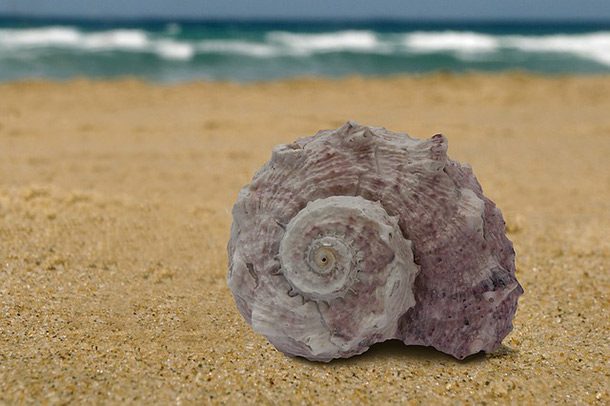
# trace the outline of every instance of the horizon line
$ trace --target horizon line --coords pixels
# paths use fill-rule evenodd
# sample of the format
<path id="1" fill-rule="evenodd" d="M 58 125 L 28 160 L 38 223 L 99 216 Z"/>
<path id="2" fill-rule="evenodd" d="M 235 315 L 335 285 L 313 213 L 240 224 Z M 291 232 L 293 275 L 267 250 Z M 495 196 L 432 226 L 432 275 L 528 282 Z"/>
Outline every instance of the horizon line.
<path id="1" fill-rule="evenodd" d="M 601 25 L 610 24 L 610 18 L 575 18 L 521 17 L 517 18 L 495 17 L 462 18 L 452 17 L 388 17 L 380 16 L 358 17 L 338 17 L 318 16 L 300 17 L 278 16 L 254 16 L 250 17 L 222 16 L 193 17 L 189 16 L 114 16 L 108 15 L 99 17 L 86 15 L 79 16 L 71 15 L 57 15 L 51 16 L 8 13 L 0 13 L 0 20 L 9 20 L 14 19 L 35 21 L 56 21 L 67 22 L 71 21 L 109 23 L 117 22 L 130 23 L 189 23 L 212 22 L 275 23 L 393 23 L 397 24 L 408 23 L 415 23 L 474 24 L 597 24 Z"/>

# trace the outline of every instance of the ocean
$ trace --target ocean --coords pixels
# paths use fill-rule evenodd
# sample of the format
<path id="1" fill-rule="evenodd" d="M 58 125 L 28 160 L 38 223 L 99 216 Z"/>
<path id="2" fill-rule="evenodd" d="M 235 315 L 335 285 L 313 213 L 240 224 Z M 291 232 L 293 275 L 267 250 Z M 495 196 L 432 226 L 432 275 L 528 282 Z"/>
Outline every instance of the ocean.
<path id="1" fill-rule="evenodd" d="M 407 73 L 521 70 L 543 74 L 597 74 L 610 73 L 610 22 L 495 22 L 351 21 L 253 21 L 231 20 L 195 21 L 121 21 L 31 20 L 20 18 L 0 18 L 0 81 L 34 78 L 65 79 L 77 77 L 103 78 L 134 77 L 156 82 L 174 82 L 194 80 L 222 80 L 251 81 L 303 76 L 388 75 Z"/>

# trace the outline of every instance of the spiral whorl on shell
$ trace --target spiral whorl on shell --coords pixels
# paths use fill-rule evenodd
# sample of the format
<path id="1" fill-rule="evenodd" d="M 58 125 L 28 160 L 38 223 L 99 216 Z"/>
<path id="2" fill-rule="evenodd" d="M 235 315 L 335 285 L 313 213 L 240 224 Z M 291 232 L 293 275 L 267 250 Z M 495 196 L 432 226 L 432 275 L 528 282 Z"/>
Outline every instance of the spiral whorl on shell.
<path id="1" fill-rule="evenodd" d="M 380 128 L 368 127 L 349 122 L 337 130 L 322 131 L 314 136 L 274 148 L 271 159 L 240 192 L 233 210 L 233 222 L 229 247 L 229 284 L 240 312 L 257 333 L 265 335 L 275 347 L 287 354 L 322 361 L 351 356 L 366 351 L 372 344 L 390 339 L 399 339 L 408 344 L 432 346 L 460 359 L 477 352 L 494 350 L 511 329 L 518 298 L 523 291 L 516 279 L 512 243 L 505 237 L 503 217 L 493 203 L 485 197 L 470 168 L 448 159 L 446 138 L 438 134 L 428 140 L 418 140 Z"/>

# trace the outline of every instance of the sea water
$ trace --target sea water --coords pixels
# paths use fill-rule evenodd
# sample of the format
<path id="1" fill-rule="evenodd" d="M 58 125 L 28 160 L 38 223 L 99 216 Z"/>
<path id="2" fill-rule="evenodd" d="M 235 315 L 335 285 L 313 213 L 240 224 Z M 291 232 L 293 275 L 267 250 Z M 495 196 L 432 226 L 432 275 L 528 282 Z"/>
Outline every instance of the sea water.
<path id="1" fill-rule="evenodd" d="M 569 74 L 610 73 L 610 23 L 562 22 L 498 22 L 346 21 L 248 21 L 239 20 L 189 21 L 123 21 L 31 20 L 19 18 L 0 18 L 0 81 L 33 78 L 66 79 L 76 77 L 108 78 L 130 76 L 152 81 L 171 82 L 190 80 L 225 80 L 248 81 L 300 76 L 384 75 L 406 73 L 522 70 L 544 74 Z"/>

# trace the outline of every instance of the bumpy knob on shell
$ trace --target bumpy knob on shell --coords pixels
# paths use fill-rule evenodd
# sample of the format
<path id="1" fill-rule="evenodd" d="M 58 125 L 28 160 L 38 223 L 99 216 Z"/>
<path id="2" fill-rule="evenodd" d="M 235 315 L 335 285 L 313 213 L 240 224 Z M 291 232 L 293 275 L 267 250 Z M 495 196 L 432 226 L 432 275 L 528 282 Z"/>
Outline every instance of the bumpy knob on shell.
<path id="1" fill-rule="evenodd" d="M 321 361 L 363 353 L 374 343 L 397 338 L 408 344 L 429 345 L 460 358 L 481 351 L 493 351 L 511 329 L 518 298 L 523 291 L 514 275 L 514 251 L 504 232 L 504 223 L 498 208 L 484 196 L 470 168 L 448 160 L 446 139 L 440 135 L 421 141 L 380 128 L 364 127 L 351 122 L 336 130 L 322 131 L 314 136 L 274 148 L 272 158 L 241 191 L 233 210 L 233 221 L 228 249 L 229 257 L 228 282 L 240 312 L 256 331 L 285 353 Z"/>

